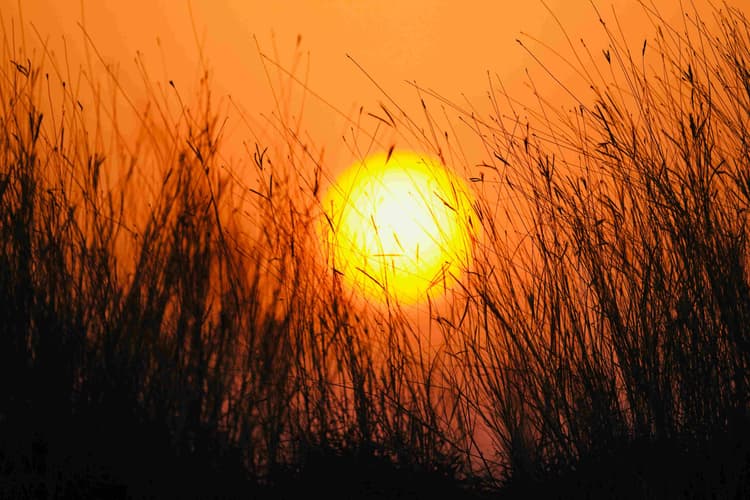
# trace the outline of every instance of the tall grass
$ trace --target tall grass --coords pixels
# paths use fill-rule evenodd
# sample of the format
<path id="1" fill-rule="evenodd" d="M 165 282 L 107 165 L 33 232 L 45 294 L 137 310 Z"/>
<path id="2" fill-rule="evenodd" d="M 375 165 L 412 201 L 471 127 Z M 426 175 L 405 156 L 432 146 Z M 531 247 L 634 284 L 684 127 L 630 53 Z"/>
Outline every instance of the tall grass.
<path id="1" fill-rule="evenodd" d="M 651 6 L 643 5 L 657 32 L 634 54 L 623 34 L 600 19 L 610 44 L 599 54 L 582 45 L 568 61 L 593 92 L 592 102 L 580 101 L 568 112 L 540 99 L 536 109 L 524 109 L 537 123 L 525 124 L 511 96 L 495 95 L 496 102 L 506 103 L 505 112 L 485 121 L 489 148 L 502 195 L 518 200 L 506 226 L 500 228 L 489 215 L 496 208 L 493 197 L 480 206 L 490 236 L 476 285 L 476 310 L 486 325 L 467 341 L 468 363 L 477 358 L 474 380 L 482 386 L 488 423 L 509 458 L 513 477 L 525 482 L 567 474 L 591 457 L 606 461 L 602 495 L 617 473 L 630 478 L 617 482 L 624 496 L 674 496 L 685 492 L 701 496 L 712 490 L 731 497 L 747 487 L 748 365 L 747 175 L 748 113 L 750 106 L 747 20 L 741 12 L 727 7 L 715 12 L 718 31 L 713 32 L 693 13 L 686 14 L 684 26 L 669 26 Z M 502 231 L 516 235 L 504 240 Z M 683 470 L 672 475 L 674 464 Z"/>
<path id="2" fill-rule="evenodd" d="M 133 105 L 110 72 L 115 97 L 109 105 L 99 84 L 74 85 L 55 58 L 26 59 L 6 37 L 0 74 L 0 239 L 0 465 L 3 492 L 13 496 L 289 494 L 323 491 L 331 496 L 499 492 L 658 497 L 710 493 L 731 498 L 747 490 L 750 276 L 746 270 L 750 168 L 750 24 L 739 10 L 715 10 L 718 33 L 689 15 L 684 26 L 671 26 L 646 5 L 656 36 L 634 53 L 621 34 L 602 21 L 611 45 L 601 54 L 574 47 L 570 61 L 593 95 L 568 111 L 544 101 L 525 107 L 499 90 L 490 93 L 495 112 L 485 117 L 457 110 L 483 141 L 488 155 L 474 181 L 477 199 L 470 221 L 478 227 L 473 261 L 442 307 L 425 304 L 430 320 L 421 323 L 396 302 L 381 308 L 356 299 L 325 264 L 315 229 L 327 168 L 292 118 L 282 115 L 267 125 L 280 131 L 277 145 L 252 144 L 245 162 L 230 164 L 222 154 L 225 106 L 212 100 L 208 76 L 190 100 L 173 84 L 151 88 L 144 106 Z M 444 134 L 425 103 L 426 128 L 407 115 L 386 111 L 388 134 L 467 170 L 473 169 L 447 130 Z M 132 141 L 118 125 L 118 98 L 137 116 L 138 130 Z M 353 121 L 354 142 L 388 146 Z"/>

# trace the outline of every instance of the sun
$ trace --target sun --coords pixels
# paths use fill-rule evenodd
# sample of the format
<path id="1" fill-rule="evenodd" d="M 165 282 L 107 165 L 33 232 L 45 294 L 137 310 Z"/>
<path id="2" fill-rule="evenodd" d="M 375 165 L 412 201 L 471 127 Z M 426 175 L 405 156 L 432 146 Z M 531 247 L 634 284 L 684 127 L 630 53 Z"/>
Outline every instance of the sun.
<path id="1" fill-rule="evenodd" d="M 392 298 L 403 304 L 413 304 L 442 294 L 454 286 L 471 259 L 473 228 L 471 216 L 472 200 L 468 186 L 458 177 L 443 166 L 439 160 L 409 151 L 374 154 L 356 163 L 343 172 L 322 198 L 324 218 L 321 224 L 321 238 L 333 267 L 347 287 L 358 292 L 366 299 L 384 300 Z"/>

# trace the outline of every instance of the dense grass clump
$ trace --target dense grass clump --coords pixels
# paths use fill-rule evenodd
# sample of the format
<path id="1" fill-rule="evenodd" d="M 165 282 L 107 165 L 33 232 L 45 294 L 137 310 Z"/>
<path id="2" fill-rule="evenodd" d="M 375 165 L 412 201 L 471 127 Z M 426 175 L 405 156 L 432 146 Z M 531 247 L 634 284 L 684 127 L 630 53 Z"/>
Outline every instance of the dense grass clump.
<path id="1" fill-rule="evenodd" d="M 246 161 L 228 162 L 222 151 L 226 107 L 212 101 L 208 76 L 193 99 L 183 99 L 175 84 L 151 85 L 144 106 L 134 105 L 110 71 L 114 96 L 110 105 L 97 82 L 76 83 L 46 51 L 33 58 L 6 41 L 0 68 L 0 468 L 0 497 L 244 496 L 295 497 L 302 493 L 333 497 L 458 496 L 738 497 L 749 491 L 750 282 L 747 220 L 750 194 L 750 24 L 739 10 L 715 10 L 716 30 L 687 14 L 684 26 L 672 26 L 645 6 L 657 35 L 635 51 L 602 20 L 610 45 L 601 54 L 574 48 L 569 62 L 590 89 L 569 111 L 540 100 L 530 107 L 497 90 L 490 93 L 493 112 L 486 118 L 451 107 L 476 131 L 488 154 L 480 166 L 471 165 L 449 132 L 442 133 L 424 101 L 426 127 L 385 107 L 374 133 L 354 119 L 348 145 L 353 152 L 388 146 L 384 133 L 469 172 L 477 192 L 470 223 L 476 226 L 475 257 L 443 304 L 428 303 L 418 314 L 396 302 L 373 306 L 352 296 L 328 264 L 314 227 L 320 223 L 320 188 L 329 170 L 294 121 L 282 112 L 267 124 L 279 132 L 276 143 L 249 145 Z M 135 132 L 120 127 L 117 109 L 123 104 L 136 118 Z"/>
<path id="2" fill-rule="evenodd" d="M 493 154 L 492 167 L 499 173 L 497 191 L 515 202 L 516 215 L 489 197 L 481 207 L 490 235 L 486 261 L 481 261 L 476 301 L 486 326 L 467 344 L 472 357 L 487 360 L 479 363 L 474 376 L 487 393 L 484 413 L 496 416 L 489 424 L 507 452 L 514 482 L 552 481 L 555 489 L 572 475 L 604 496 L 703 496 L 711 492 L 731 497 L 747 489 L 749 347 L 748 203 L 750 79 L 747 55 L 750 41 L 747 21 L 741 12 L 729 9 L 716 13 L 718 31 L 712 31 L 696 17 L 686 14 L 684 27 L 668 26 L 655 11 L 645 8 L 658 33 L 635 52 L 602 20 L 611 44 L 599 54 L 592 54 L 584 44 L 571 63 L 594 95 L 568 112 L 542 101 L 534 111 L 536 127 L 524 124 L 510 95 L 506 114 L 487 120 L 485 136 Z M 491 215 L 502 209 L 510 223 L 502 228 Z"/>

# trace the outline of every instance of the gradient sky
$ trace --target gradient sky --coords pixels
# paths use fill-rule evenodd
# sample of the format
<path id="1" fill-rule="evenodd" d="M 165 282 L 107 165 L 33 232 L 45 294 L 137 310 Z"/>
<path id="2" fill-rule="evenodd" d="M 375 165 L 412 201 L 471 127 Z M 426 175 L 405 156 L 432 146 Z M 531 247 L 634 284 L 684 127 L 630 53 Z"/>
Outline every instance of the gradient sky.
<path id="1" fill-rule="evenodd" d="M 58 56 L 66 50 L 74 66 L 86 61 L 81 24 L 105 60 L 116 68 L 120 83 L 136 102 L 143 88 L 135 60 L 139 51 L 151 78 L 163 84 L 172 79 L 187 96 L 200 75 L 200 45 L 212 71 L 214 95 L 232 97 L 256 125 L 264 123 L 260 116 L 274 110 L 271 88 L 281 89 L 274 69 L 270 84 L 263 70 L 258 48 L 285 67 L 292 67 L 297 52 L 309 57 L 308 86 L 333 106 L 352 117 L 361 104 L 372 111 L 384 97 L 346 55 L 354 57 L 390 95 L 411 114 L 421 114 L 417 94 L 404 80 L 414 81 L 457 103 L 468 99 L 479 111 L 487 111 L 487 71 L 500 77 L 512 94 L 523 95 L 526 67 L 539 76 L 543 72 L 515 41 L 524 32 L 568 54 L 565 39 L 550 11 L 554 12 L 574 41 L 584 36 L 593 52 L 598 53 L 607 46 L 589 0 L 546 0 L 547 9 L 541 0 L 512 1 L 496 0 L 305 0 L 195 0 L 191 2 L 172 0 L 0 0 L 3 23 L 18 30 L 19 8 L 23 17 L 24 35 L 29 47 L 40 41 L 32 26 Z M 308 99 L 302 126 L 317 146 L 336 152 L 346 123 L 317 99 Z M 596 0 L 599 9 L 611 19 L 613 8 L 635 47 L 653 35 L 636 0 Z M 679 19 L 679 1 L 658 1 L 659 8 L 671 19 Z M 539 48 L 561 79 L 572 82 L 572 73 Z M 305 72 L 303 63 L 295 73 L 304 78 Z M 247 134 L 241 128 L 232 132 L 237 137 Z M 295 50 L 298 35 L 302 37 L 300 48 Z M 731 4 L 742 5 L 747 0 L 737 0 Z"/>

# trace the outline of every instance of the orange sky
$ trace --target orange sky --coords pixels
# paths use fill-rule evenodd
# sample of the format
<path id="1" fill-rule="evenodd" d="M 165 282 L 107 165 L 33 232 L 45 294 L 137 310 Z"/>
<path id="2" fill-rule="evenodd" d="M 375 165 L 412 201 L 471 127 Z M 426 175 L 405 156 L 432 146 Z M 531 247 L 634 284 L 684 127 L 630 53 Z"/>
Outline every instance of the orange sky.
<path id="1" fill-rule="evenodd" d="M 28 45 L 39 40 L 30 27 L 32 23 L 59 56 L 64 36 L 71 61 L 83 61 L 83 36 L 77 23 L 81 21 L 104 59 L 116 65 L 121 85 L 136 99 L 142 88 L 134 60 L 139 50 L 152 79 L 164 83 L 171 79 L 189 96 L 200 66 L 195 32 L 204 45 L 204 53 L 213 72 L 213 90 L 218 97 L 228 95 L 258 123 L 263 123 L 259 114 L 273 111 L 271 86 L 265 77 L 253 36 L 257 38 L 261 50 L 288 68 L 293 63 L 297 34 L 302 36 L 301 52 L 310 54 L 308 86 L 342 112 L 351 115 L 362 105 L 371 110 L 384 97 L 345 55 L 350 53 L 413 117 L 422 113 L 414 90 L 403 81 L 414 80 L 455 102 L 462 102 L 465 95 L 479 111 L 487 111 L 487 71 L 498 75 L 513 94 L 523 95 L 524 70 L 528 67 L 538 75 L 543 73 L 515 41 L 523 31 L 564 51 L 565 41 L 555 22 L 540 0 L 513 1 L 493 0 L 306 0 L 194 0 L 190 2 L 171 0 L 0 0 L 3 23 L 18 22 L 21 7 Z M 606 46 L 589 0 L 545 0 L 575 41 L 583 35 L 595 53 Z M 345 125 L 344 120 L 312 98 L 305 109 L 303 126 L 317 147 L 324 147 L 335 156 Z M 651 36 L 653 29 L 644 23 L 636 0 L 597 0 L 600 10 L 609 15 L 614 7 L 634 45 Z M 657 1 L 663 12 L 676 17 L 679 1 Z M 573 75 L 562 65 L 554 67 L 563 80 Z M 229 135 L 237 138 L 248 134 L 240 128 Z M 736 0 L 732 4 L 741 5 L 748 0 Z"/>

